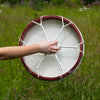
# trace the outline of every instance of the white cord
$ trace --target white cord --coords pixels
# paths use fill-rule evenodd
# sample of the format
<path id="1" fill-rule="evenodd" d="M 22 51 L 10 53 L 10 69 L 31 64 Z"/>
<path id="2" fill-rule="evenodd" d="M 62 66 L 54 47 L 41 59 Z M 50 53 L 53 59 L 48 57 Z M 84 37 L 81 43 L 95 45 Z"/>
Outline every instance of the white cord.
<path id="1" fill-rule="evenodd" d="M 44 16 L 40 17 L 40 23 L 39 23 L 35 21 L 31 21 L 37 25 L 39 25 L 43 31 L 45 35 L 47 40 L 49 41 L 49 39 L 47 33 L 44 28 L 43 25 L 43 17 Z M 69 21 L 71 22 L 65 25 L 64 24 L 64 19 L 65 18 L 61 17 L 62 21 L 62 26 L 58 33 L 58 34 L 55 38 L 54 40 L 57 40 L 59 36 L 60 36 L 64 28 L 68 26 L 74 22 Z M 78 48 L 82 43 L 83 45 L 84 41 L 82 41 L 82 42 L 75 46 L 59 45 L 57 46 L 60 46 L 62 48 L 72 48 L 76 49 L 82 53 L 84 52 L 82 51 Z M 61 62 L 56 53 L 54 55 L 56 59 L 57 60 L 59 65 L 61 65 L 59 67 L 61 75 L 60 77 L 62 77 L 62 70 L 64 70 L 63 66 Z M 36 67 L 36 68 L 38 71 L 38 79 L 39 77 L 39 68 L 44 59 L 45 59 L 46 55 L 44 55 L 41 59 Z M 23 44 L 28 45 L 24 40 L 20 39 L 20 40 Z M 32 72 L 32 71 L 31 70 L 31 72 Z"/>

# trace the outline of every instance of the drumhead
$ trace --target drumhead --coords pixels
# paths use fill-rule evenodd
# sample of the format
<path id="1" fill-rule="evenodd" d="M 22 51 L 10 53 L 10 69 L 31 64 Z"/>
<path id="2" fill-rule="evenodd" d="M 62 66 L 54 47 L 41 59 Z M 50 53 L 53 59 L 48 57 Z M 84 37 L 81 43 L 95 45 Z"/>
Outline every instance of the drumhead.
<path id="1" fill-rule="evenodd" d="M 41 53 L 38 53 L 26 56 L 21 58 L 21 60 L 27 70 L 34 76 L 41 79 L 48 80 L 55 80 L 60 79 L 67 76 L 76 70 L 80 63 L 84 54 L 84 41 L 81 33 L 76 25 L 71 21 L 65 18 L 60 16 L 49 15 L 47 16 L 43 16 L 39 18 L 36 19 L 27 25 L 27 27 L 26 27 L 21 35 L 19 42 L 20 47 L 21 46 L 24 45 L 28 45 L 37 43 L 44 39 L 48 39 L 46 40 L 51 41 L 57 40 L 58 42 L 58 46 L 61 46 L 61 48 L 57 53 L 53 54 L 46 55 Z"/>

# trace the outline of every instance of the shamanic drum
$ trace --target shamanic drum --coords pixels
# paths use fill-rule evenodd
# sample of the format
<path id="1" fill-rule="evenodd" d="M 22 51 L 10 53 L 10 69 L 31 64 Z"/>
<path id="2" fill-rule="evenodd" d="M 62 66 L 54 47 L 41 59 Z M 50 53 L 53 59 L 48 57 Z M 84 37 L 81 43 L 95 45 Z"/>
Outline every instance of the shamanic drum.
<path id="1" fill-rule="evenodd" d="M 48 80 L 55 80 L 63 78 L 69 75 L 76 70 L 80 63 L 84 54 L 84 40 L 80 31 L 76 25 L 71 21 L 63 17 L 59 16 L 51 15 L 47 15 L 49 16 L 43 16 L 39 18 L 36 19 L 30 23 L 28 25 L 24 30 L 20 38 L 19 43 L 20 46 L 24 45 L 28 45 L 37 43 L 44 39 L 48 39 L 46 40 L 51 41 L 57 40 L 58 42 L 58 46 L 62 47 L 61 48 L 58 52 L 50 55 L 49 53 L 49 55 L 41 53 L 38 53 L 26 56 L 21 58 L 21 60 L 27 70 L 34 76 L 41 79 Z"/>

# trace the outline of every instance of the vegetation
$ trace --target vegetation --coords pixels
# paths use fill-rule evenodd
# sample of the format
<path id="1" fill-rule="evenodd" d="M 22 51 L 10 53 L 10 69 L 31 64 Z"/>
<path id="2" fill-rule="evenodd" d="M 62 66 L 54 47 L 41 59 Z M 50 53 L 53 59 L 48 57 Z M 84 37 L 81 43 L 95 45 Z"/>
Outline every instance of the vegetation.
<path id="1" fill-rule="evenodd" d="M 25 2 L 37 3 L 41 3 L 45 1 L 52 2 L 54 4 L 62 4 L 66 2 L 69 3 L 78 3 L 91 4 L 95 2 L 96 2 L 100 1 L 100 0 L 0 0 L 0 3 L 9 3 L 14 5 L 18 3 Z"/>
<path id="2" fill-rule="evenodd" d="M 6 46 L 13 46 L 18 45 L 19 38 L 23 30 L 29 22 L 38 17 L 45 15 L 58 15 L 63 16 L 73 21 L 78 26 L 82 33 L 85 41 L 85 54 L 81 64 L 77 70 L 73 74 L 68 77 L 61 80 L 55 81 L 45 81 L 37 79 L 28 73 L 27 71 L 22 64 L 20 60 L 20 59 L 0 61 L 0 100 L 100 100 L 100 48 L 100 20 L 99 22 L 100 16 L 100 8 L 99 6 L 87 8 L 79 8 L 83 6 L 77 6 L 75 5 L 71 6 L 67 6 L 67 4 L 58 7 L 58 5 L 54 6 L 51 2 L 48 6 L 43 7 L 40 12 L 33 9 L 26 5 L 26 6 L 17 5 L 12 7 L 3 5 L 0 6 L 0 45 L 1 47 Z"/>

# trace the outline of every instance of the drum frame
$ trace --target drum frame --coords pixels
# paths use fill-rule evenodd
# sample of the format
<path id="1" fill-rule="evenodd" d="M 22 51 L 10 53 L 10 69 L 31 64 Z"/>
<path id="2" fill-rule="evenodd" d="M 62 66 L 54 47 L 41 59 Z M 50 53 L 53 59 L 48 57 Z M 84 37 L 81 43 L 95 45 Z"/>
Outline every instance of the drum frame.
<path id="1" fill-rule="evenodd" d="M 66 22 L 71 25 L 76 32 L 80 42 L 81 43 L 77 46 L 80 46 L 80 51 L 78 59 L 75 65 L 71 68 L 69 72 L 67 72 L 61 76 L 53 77 L 44 77 L 40 75 L 39 75 L 36 73 L 35 73 L 29 69 L 29 68 L 25 63 L 23 58 L 21 58 L 21 60 L 23 64 L 28 71 L 30 73 L 37 78 L 39 78 L 45 80 L 57 80 L 68 76 L 77 69 L 82 60 L 84 53 L 84 40 L 80 31 L 76 25 L 71 21 L 61 16 L 49 15 L 45 16 L 43 16 L 36 19 L 28 24 L 27 27 L 26 27 L 21 35 L 20 39 L 19 40 L 19 46 L 20 46 L 24 43 L 22 43 L 25 36 L 30 29 L 36 24 L 42 25 L 42 24 L 41 17 L 42 19 L 42 20 L 46 20 L 53 19 L 62 20 Z M 47 41 L 48 39 L 48 38 L 46 35 Z M 44 31 L 45 35 L 47 34 L 45 33 Z M 64 23 L 63 26 L 64 28 Z M 57 40 L 57 37 L 56 38 Z"/>

